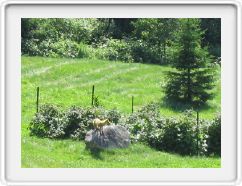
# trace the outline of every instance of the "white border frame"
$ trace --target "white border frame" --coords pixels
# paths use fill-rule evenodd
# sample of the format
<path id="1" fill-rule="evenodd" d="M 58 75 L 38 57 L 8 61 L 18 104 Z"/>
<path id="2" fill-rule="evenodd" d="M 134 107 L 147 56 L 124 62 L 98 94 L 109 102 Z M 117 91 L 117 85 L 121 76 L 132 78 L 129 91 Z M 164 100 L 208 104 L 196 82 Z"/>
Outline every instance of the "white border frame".
<path id="1" fill-rule="evenodd" d="M 242 109 L 241 105 L 242 89 L 242 76 L 241 72 L 242 68 L 241 61 L 241 56 L 240 51 L 242 51 L 241 44 L 241 7 L 242 9 L 241 1 L 233 0 L 229 1 L 215 0 L 194 1 L 190 0 L 178 0 L 180 1 L 173 0 L 167 1 L 151 0 L 153 1 L 144 0 L 134 1 L 136 0 L 128 1 L 124 0 L 122 1 L 118 0 L 118 1 L 99 0 L 99 1 L 94 0 L 86 1 L 70 1 L 66 0 L 60 1 L 6 1 L 2 3 L 1 8 L 1 67 L 0 75 L 1 85 L 1 100 L 0 98 L 1 106 L 1 116 L 0 114 L 1 122 L 1 152 L 1 159 L 0 163 L 1 167 L 0 171 L 1 175 L 1 183 L 4 185 L 65 185 L 240 185 L 242 180 L 241 179 L 241 169 L 242 165 L 241 158 L 241 142 L 242 138 L 241 123 L 242 119 L 241 114 Z M 116 5 L 120 5 L 124 4 L 128 5 L 135 4 L 139 5 L 140 4 L 145 5 L 143 4 L 176 5 L 218 5 L 222 4 L 235 6 L 237 9 L 237 50 L 237 127 L 237 168 L 236 172 L 237 174 L 237 179 L 233 182 L 226 183 L 220 182 L 207 182 L 203 183 L 195 182 L 183 182 L 179 183 L 175 182 L 114 182 L 70 182 L 72 183 L 67 182 L 63 183 L 64 182 L 30 182 L 12 183 L 8 182 L 5 178 L 5 167 L 6 169 L 5 160 L 6 143 L 5 138 L 5 105 L 5 83 L 6 85 L 5 76 L 5 33 L 5 10 L 8 5 L 66 5 L 76 5 L 74 4 L 82 5 L 88 4 L 93 5 L 103 4 L 107 5 L 111 4 Z"/>

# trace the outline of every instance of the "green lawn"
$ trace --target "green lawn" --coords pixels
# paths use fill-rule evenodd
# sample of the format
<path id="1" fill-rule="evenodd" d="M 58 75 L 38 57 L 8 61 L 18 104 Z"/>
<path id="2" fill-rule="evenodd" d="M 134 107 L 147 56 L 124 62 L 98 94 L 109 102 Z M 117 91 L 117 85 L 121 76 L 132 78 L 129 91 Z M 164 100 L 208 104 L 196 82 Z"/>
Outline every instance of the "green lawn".
<path id="1" fill-rule="evenodd" d="M 22 167 L 29 167 L 36 168 L 40 167 L 63 168 L 88 168 L 92 167 L 105 168 L 160 168 L 158 167 L 167 168 L 187 168 L 202 167 L 206 168 L 210 167 L 219 168 L 220 166 L 220 159 L 218 158 L 197 157 L 181 156 L 157 151 L 146 146 L 141 144 L 132 144 L 128 149 L 123 149 L 107 150 L 93 153 L 85 149 L 85 145 L 84 142 L 75 141 L 69 140 L 60 140 L 42 139 L 34 137 L 23 137 L 22 142 Z"/>
<path id="2" fill-rule="evenodd" d="M 36 87 L 40 86 L 40 104 L 47 103 L 57 104 L 66 108 L 75 105 L 87 107 L 91 105 L 91 93 L 92 85 L 95 85 L 95 93 L 102 105 L 107 109 L 116 108 L 125 114 L 131 113 L 131 97 L 134 96 L 135 110 L 152 101 L 161 101 L 164 96 L 161 90 L 166 80 L 165 72 L 172 70 L 167 66 L 163 66 L 147 64 L 114 62 L 105 61 L 90 59 L 65 59 L 37 57 L 22 57 L 22 151 L 22 166 L 25 167 L 93 167 L 188 167 L 220 167 L 220 158 L 200 158 L 182 157 L 156 151 L 142 145 L 133 145 L 128 149 L 100 152 L 100 158 L 90 155 L 88 151 L 84 151 L 84 143 L 67 140 L 59 141 L 44 139 L 39 139 L 34 137 L 30 137 L 27 127 L 36 110 Z M 213 118 L 216 112 L 220 110 L 220 80 L 214 90 L 216 94 L 215 98 L 209 102 L 209 106 L 200 112 L 200 117 L 209 119 Z M 161 114 L 165 116 L 174 116 L 181 113 L 161 104 Z"/>

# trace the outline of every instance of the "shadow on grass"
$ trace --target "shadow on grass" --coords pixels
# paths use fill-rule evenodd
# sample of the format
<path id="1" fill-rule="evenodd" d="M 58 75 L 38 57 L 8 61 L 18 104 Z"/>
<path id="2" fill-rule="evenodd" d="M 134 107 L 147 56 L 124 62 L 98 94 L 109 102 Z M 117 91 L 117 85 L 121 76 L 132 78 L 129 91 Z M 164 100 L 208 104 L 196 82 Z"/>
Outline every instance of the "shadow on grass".
<path id="1" fill-rule="evenodd" d="M 208 110 L 212 108 L 209 104 L 206 103 L 202 105 L 198 105 L 189 103 L 187 103 L 180 101 L 171 100 L 164 98 L 162 100 L 161 98 L 160 104 L 160 108 L 166 108 L 171 109 L 176 112 L 184 112 L 186 110 L 191 110 L 189 109 L 195 110 L 201 112 L 199 111 L 204 111 Z"/>
<path id="2" fill-rule="evenodd" d="M 103 156 L 102 158 L 101 153 L 103 150 L 98 148 L 91 148 L 86 146 L 86 148 L 85 149 L 90 152 L 91 156 L 95 159 L 99 160 L 103 160 Z"/>
<path id="3" fill-rule="evenodd" d="M 109 155 L 112 156 L 116 154 L 114 149 L 105 149 L 95 148 L 91 148 L 86 146 L 85 150 L 87 150 L 93 158 L 98 160 L 102 160 L 104 159 L 101 154 L 104 153 Z"/>

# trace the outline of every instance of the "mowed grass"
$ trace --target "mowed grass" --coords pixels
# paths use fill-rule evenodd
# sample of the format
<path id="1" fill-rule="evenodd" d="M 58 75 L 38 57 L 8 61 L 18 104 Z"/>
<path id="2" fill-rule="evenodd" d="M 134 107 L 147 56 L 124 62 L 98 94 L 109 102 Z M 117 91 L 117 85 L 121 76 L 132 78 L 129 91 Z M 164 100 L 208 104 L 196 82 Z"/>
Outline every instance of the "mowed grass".
<path id="1" fill-rule="evenodd" d="M 39 168 L 43 167 L 56 168 L 198 168 L 196 167 L 207 168 L 211 167 L 216 168 L 220 167 L 220 158 L 204 157 L 195 157 L 183 156 L 157 151 L 142 144 L 133 144 L 129 146 L 129 148 L 124 149 L 106 150 L 94 152 L 85 149 L 85 145 L 83 141 L 61 140 L 42 139 L 34 137 L 33 138 L 23 137 L 22 144 L 23 149 L 22 150 L 22 167 L 27 168 Z"/>
<path id="2" fill-rule="evenodd" d="M 162 157 L 170 155 L 166 153 L 162 153 L 141 145 L 133 145 L 128 149 L 112 151 L 117 156 L 111 156 L 109 152 L 100 152 L 104 159 L 96 159 L 85 150 L 81 151 L 84 146 L 82 142 L 78 142 L 66 140 L 55 141 L 54 140 L 34 138 L 29 136 L 28 125 L 36 111 L 36 87 L 40 87 L 40 104 L 50 103 L 60 105 L 64 109 L 74 105 L 86 107 L 91 106 L 91 97 L 92 85 L 95 85 L 95 95 L 98 96 L 101 105 L 108 109 L 116 108 L 125 115 L 131 113 L 131 97 L 134 96 L 134 109 L 137 110 L 144 105 L 153 102 L 161 102 L 160 112 L 164 116 L 176 116 L 181 114 L 181 110 L 175 110 L 161 103 L 164 95 L 162 88 L 166 81 L 166 72 L 173 69 L 168 66 L 164 66 L 148 64 L 114 62 L 90 59 L 73 59 L 34 57 L 22 57 L 21 67 L 22 79 L 22 164 L 23 167 L 89 167 L 127 167 L 165 167 L 216 167 L 220 166 L 220 158 L 191 158 L 190 162 L 188 157 L 182 157 L 175 155 L 171 155 L 171 161 L 161 161 Z M 220 110 L 220 78 L 218 78 L 217 85 L 214 90 L 216 97 L 208 103 L 208 107 L 204 108 L 200 113 L 200 118 L 209 119 L 213 118 L 216 112 Z M 140 157 L 140 162 L 129 163 L 137 158 L 138 153 L 132 153 L 140 148 L 151 153 L 146 163 L 142 162 L 143 157 Z M 65 153 L 67 146 L 73 147 L 72 152 L 69 148 L 70 153 Z M 127 160 L 118 163 L 119 158 L 126 158 Z M 109 165 L 105 164 L 105 160 L 109 161 Z M 52 160 L 54 164 L 46 163 Z M 220 73 L 218 68 L 217 75 L 219 77 Z M 79 161 L 83 156 L 85 160 Z M 178 161 L 184 161 L 184 164 Z M 125 161 L 128 161 L 127 165 Z"/>

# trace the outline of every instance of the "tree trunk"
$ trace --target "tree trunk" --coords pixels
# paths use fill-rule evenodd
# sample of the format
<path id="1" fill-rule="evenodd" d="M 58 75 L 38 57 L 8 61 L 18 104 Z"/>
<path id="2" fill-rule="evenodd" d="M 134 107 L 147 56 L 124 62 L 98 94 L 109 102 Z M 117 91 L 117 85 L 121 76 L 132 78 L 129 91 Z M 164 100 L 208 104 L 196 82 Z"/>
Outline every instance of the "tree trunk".
<path id="1" fill-rule="evenodd" d="M 162 47 L 160 39 L 158 40 L 159 54 L 159 59 L 161 65 L 163 62 L 163 56 L 162 51 Z"/>
<path id="2" fill-rule="evenodd" d="M 108 22 L 105 32 L 106 35 L 110 34 L 109 33 L 109 29 L 111 24 L 112 18 L 108 18 Z"/>
<path id="3" fill-rule="evenodd" d="M 163 50 L 163 60 L 164 58 L 163 62 L 166 63 L 166 40 L 164 41 Z"/>
<path id="4" fill-rule="evenodd" d="M 187 78 L 188 76 L 187 85 L 187 100 L 190 104 L 192 102 L 191 87 L 191 71 L 189 67 L 187 70 Z"/>

